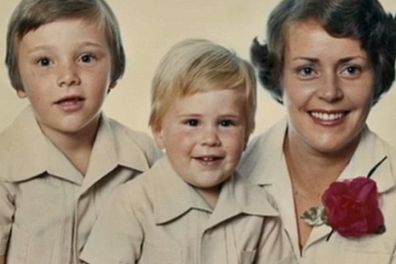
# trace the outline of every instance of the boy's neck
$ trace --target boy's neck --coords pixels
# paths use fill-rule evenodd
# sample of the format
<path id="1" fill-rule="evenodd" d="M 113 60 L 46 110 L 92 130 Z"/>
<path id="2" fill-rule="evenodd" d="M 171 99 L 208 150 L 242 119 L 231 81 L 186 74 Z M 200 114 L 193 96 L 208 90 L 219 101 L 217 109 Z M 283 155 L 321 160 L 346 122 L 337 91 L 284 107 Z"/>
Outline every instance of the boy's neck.
<path id="1" fill-rule="evenodd" d="M 216 207 L 218 200 L 220 192 L 222 185 L 207 189 L 197 188 L 198 192 L 204 199 L 213 210 Z"/>
<path id="2" fill-rule="evenodd" d="M 93 122 L 80 131 L 72 133 L 66 133 L 54 130 L 42 128 L 42 130 L 45 135 L 69 160 L 77 169 L 84 177 L 87 171 L 92 150 L 98 129 L 99 125 L 99 119 L 95 122 Z"/>

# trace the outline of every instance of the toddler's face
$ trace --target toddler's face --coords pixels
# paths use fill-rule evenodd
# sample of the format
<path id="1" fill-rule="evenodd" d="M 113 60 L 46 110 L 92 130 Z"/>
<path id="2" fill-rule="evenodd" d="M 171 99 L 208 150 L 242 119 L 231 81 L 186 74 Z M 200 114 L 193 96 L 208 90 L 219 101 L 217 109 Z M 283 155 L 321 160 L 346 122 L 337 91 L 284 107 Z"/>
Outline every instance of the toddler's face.
<path id="1" fill-rule="evenodd" d="M 161 126 L 154 131 L 155 136 L 159 144 L 164 148 L 173 167 L 180 176 L 188 183 L 198 188 L 201 194 L 218 194 L 222 183 L 230 177 L 238 164 L 246 143 L 246 124 L 244 107 L 245 97 L 242 93 L 230 90 L 217 90 L 203 93 L 199 93 L 185 97 L 176 99 L 162 120 Z"/>
<path id="2" fill-rule="evenodd" d="M 68 19 L 66 20 L 59 20 L 40 26 L 37 30 L 28 32 L 21 40 L 18 51 L 18 64 L 24 91 L 19 91 L 18 95 L 22 98 L 27 97 L 31 103 L 37 119 L 45 134 L 64 133 L 75 133 L 91 129 L 95 129 L 98 122 L 100 111 L 110 85 L 111 67 L 111 55 L 104 31 L 94 23 L 89 23 L 79 19 Z"/>

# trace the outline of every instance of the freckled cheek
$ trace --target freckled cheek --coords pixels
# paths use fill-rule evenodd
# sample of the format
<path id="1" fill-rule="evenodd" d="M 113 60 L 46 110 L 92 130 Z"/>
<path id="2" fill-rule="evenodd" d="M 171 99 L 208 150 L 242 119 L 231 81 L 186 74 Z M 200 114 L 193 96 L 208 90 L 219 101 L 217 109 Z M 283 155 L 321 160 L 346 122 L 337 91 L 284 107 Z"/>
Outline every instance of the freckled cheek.
<path id="1" fill-rule="evenodd" d="M 22 83 L 24 86 L 28 86 L 31 84 L 40 84 L 45 79 L 47 79 L 47 76 L 36 71 L 29 71 L 22 68 L 21 70 L 20 68 L 20 74 Z"/>

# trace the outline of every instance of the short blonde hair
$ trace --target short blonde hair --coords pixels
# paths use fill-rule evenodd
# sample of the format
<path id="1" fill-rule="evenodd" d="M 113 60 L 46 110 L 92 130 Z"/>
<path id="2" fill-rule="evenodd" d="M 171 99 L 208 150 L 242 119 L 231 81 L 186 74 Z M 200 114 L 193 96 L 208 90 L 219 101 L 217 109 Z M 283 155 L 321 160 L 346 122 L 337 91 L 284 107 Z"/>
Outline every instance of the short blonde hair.
<path id="1" fill-rule="evenodd" d="M 256 99 L 256 80 L 254 70 L 250 63 L 239 57 L 233 52 L 219 45 L 207 40 L 201 39 L 187 39 L 176 44 L 168 51 L 162 59 L 156 71 L 152 82 L 151 93 L 151 112 L 149 124 L 152 128 L 158 126 L 174 101 L 179 98 L 195 94 L 196 93 L 223 89 L 239 91 L 245 95 L 245 109 L 247 128 L 247 136 L 253 132 L 255 125 Z"/>

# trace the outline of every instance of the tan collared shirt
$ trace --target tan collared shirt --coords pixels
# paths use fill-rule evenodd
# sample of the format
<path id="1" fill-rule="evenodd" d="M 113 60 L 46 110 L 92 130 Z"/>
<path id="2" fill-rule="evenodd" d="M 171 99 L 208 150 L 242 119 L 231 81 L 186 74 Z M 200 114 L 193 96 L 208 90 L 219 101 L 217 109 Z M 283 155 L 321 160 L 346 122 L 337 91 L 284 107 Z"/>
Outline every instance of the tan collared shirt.
<path id="1" fill-rule="evenodd" d="M 254 139 L 248 147 L 241 163 L 240 171 L 252 181 L 261 186 L 269 192 L 278 207 L 285 230 L 293 246 L 294 252 L 299 258 L 300 263 L 313 264 L 331 264 L 348 263 L 371 264 L 375 263 L 382 264 L 396 263 L 395 247 L 396 243 L 396 151 L 366 127 L 362 135 L 359 145 L 350 162 L 340 176 L 339 180 L 349 179 L 361 176 L 366 176 L 370 169 L 385 156 L 389 156 L 387 160 L 379 167 L 371 178 L 376 181 L 381 196 L 382 204 L 381 210 L 384 216 L 387 230 L 384 234 L 368 236 L 356 239 L 348 239 L 334 233 L 327 242 L 326 238 L 331 231 L 330 227 L 325 225 L 318 227 L 314 227 L 306 244 L 300 254 L 298 243 L 298 235 L 294 205 L 292 193 L 292 188 L 282 148 L 287 127 L 285 119 L 265 133 Z"/>
<path id="2" fill-rule="evenodd" d="M 238 177 L 234 177 L 225 183 L 221 191 L 216 209 L 212 210 L 196 190 L 181 179 L 174 171 L 166 157 L 155 164 L 152 169 L 135 180 L 120 187 L 116 192 L 111 202 L 112 206 L 108 207 L 97 222 L 82 254 L 82 259 L 93 264 L 105 263 L 176 264 L 236 264 L 259 263 L 293 263 L 291 249 L 283 246 L 282 230 L 277 213 L 268 202 L 262 190 Z"/>
<path id="3" fill-rule="evenodd" d="M 159 153 L 152 140 L 144 134 L 132 131 L 113 120 L 103 117 L 95 141 L 88 168 L 85 178 L 54 145 L 44 136 L 36 122 L 30 107 L 27 107 L 10 127 L 0 134 L 0 255 L 7 255 L 6 263 L 12 264 L 27 263 L 35 263 L 62 264 L 77 263 L 78 256 L 84 245 L 93 225 L 102 209 L 108 201 L 108 197 L 115 187 L 148 169 Z"/>

